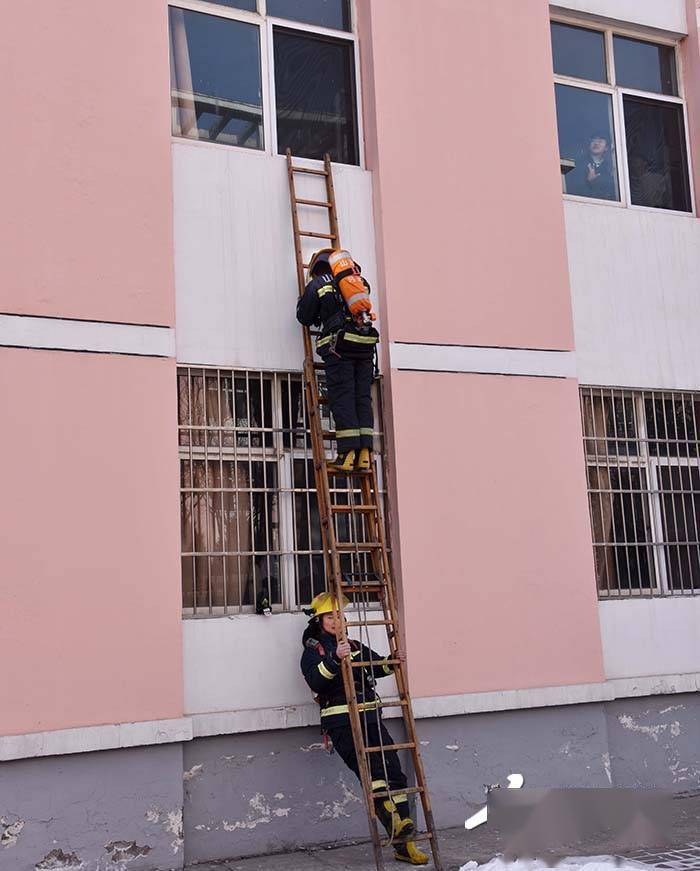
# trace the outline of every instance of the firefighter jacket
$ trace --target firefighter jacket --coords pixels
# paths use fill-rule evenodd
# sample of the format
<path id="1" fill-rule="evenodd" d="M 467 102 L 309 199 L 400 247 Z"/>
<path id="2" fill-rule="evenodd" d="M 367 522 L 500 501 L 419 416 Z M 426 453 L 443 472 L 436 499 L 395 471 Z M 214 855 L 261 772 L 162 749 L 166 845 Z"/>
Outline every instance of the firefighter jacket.
<path id="1" fill-rule="evenodd" d="M 322 631 L 318 639 L 318 646 L 314 646 L 314 639 L 308 642 L 306 632 L 304 638 L 305 646 L 301 661 L 301 669 L 308 685 L 316 695 L 321 708 L 321 722 L 323 726 L 349 725 L 348 705 L 343 683 L 340 659 L 336 656 L 337 638 Z M 354 660 L 373 661 L 373 666 L 353 669 L 356 691 L 360 712 L 366 712 L 368 722 L 377 722 L 378 700 L 374 690 L 374 683 L 377 678 L 392 674 L 393 668 L 387 664 L 385 658 L 358 642 L 351 640 L 352 650 L 350 655 Z"/>
<path id="2" fill-rule="evenodd" d="M 366 327 L 358 325 L 352 316 L 331 273 L 314 277 L 306 286 L 304 294 L 298 300 L 296 313 L 297 319 L 303 326 L 321 326 L 321 334 L 316 341 L 316 350 L 322 358 L 332 352 L 348 357 L 363 358 L 372 356 L 380 335 L 372 325 Z M 369 293 L 369 286 L 363 277 L 363 281 Z"/>

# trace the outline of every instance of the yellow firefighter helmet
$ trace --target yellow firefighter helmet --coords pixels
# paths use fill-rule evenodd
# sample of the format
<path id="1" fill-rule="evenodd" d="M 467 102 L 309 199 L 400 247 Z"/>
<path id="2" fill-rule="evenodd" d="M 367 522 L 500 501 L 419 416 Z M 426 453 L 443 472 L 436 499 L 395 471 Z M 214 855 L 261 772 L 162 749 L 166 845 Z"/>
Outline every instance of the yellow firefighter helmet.
<path id="1" fill-rule="evenodd" d="M 331 613 L 337 610 L 337 602 L 335 596 L 328 591 L 324 591 L 316 596 L 312 601 L 309 609 L 314 617 L 318 617 L 325 613 Z M 342 607 L 347 607 L 350 603 L 344 594 L 342 597 Z"/>

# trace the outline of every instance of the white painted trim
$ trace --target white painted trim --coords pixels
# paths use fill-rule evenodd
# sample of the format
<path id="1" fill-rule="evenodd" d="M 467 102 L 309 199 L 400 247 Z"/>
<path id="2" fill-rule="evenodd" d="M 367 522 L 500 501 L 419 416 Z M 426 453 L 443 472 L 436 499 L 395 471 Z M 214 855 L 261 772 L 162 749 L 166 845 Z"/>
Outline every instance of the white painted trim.
<path id="1" fill-rule="evenodd" d="M 0 736 L 0 761 L 191 741 L 195 738 L 319 725 L 318 705 L 311 703 L 300 705 L 197 714 L 176 719 L 88 727 L 11 736 Z M 608 680 L 604 682 L 418 698 L 413 699 L 414 718 L 421 719 L 510 710 L 526 710 L 531 708 L 603 702 L 619 699 L 700 691 L 700 672 L 680 674 L 658 675 Z M 400 717 L 397 711 L 389 709 L 385 715 L 387 719 Z"/>
<path id="2" fill-rule="evenodd" d="M 390 364 L 393 369 L 406 370 L 530 376 L 568 378 L 576 378 L 576 360 L 574 351 L 559 351 L 469 346 L 461 346 L 392 342 L 390 346 Z"/>
<path id="3" fill-rule="evenodd" d="M 284 706 L 272 708 L 245 709 L 236 711 L 216 712 L 191 715 L 193 738 L 230 734 L 312 726 L 319 724 L 319 707 L 314 701 L 304 705 Z"/>
<path id="4" fill-rule="evenodd" d="M 77 753 L 182 742 L 192 740 L 192 722 L 190 718 L 183 718 L 94 726 L 8 736 L 0 736 L 0 761 Z"/>
<path id="5" fill-rule="evenodd" d="M 174 329 L 167 327 L 135 325 L 92 321 L 71 320 L 20 315 L 0 314 L 0 346 L 77 351 L 82 351 L 164 357 L 175 357 L 175 336 Z"/>
<path id="6" fill-rule="evenodd" d="M 576 16 L 581 22 L 600 23 L 605 25 L 647 31 L 649 35 L 670 36 L 681 38 L 688 34 L 688 24 L 683 0 L 609 0 L 549 0 L 550 11 L 557 16 Z"/>

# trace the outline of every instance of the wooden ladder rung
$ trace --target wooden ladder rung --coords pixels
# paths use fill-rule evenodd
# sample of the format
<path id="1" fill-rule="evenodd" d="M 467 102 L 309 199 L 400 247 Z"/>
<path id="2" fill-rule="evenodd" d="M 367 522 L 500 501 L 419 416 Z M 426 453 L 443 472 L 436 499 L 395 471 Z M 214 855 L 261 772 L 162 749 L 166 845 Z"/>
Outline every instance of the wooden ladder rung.
<path id="1" fill-rule="evenodd" d="M 425 833 L 420 833 L 414 836 L 411 836 L 410 840 L 413 842 L 427 841 L 433 839 L 433 835 L 428 832 L 423 832 Z"/>
<path id="2" fill-rule="evenodd" d="M 376 625 L 394 625 L 395 621 L 393 620 L 367 620 L 363 621 L 346 621 L 346 626 L 356 627 L 354 626 L 360 627 Z"/>
<path id="3" fill-rule="evenodd" d="M 324 176 L 328 176 L 328 172 L 325 169 L 321 170 L 294 165 L 292 163 L 291 170 L 294 173 L 301 173 Z"/>
<path id="4" fill-rule="evenodd" d="M 395 665 L 401 663 L 401 660 L 397 659 L 383 659 L 379 661 L 375 661 L 355 660 L 351 661 L 351 667 L 355 668 L 358 667 L 370 667 L 378 665 Z"/>
<path id="5" fill-rule="evenodd" d="M 339 513 L 352 513 L 356 512 L 361 513 L 366 513 L 379 511 L 377 505 L 365 504 L 357 504 L 355 505 L 331 505 L 330 507 L 332 512 Z"/>
<path id="6" fill-rule="evenodd" d="M 327 233 L 323 233 L 312 231 L 300 230 L 298 235 L 305 237 L 318 238 L 330 240 L 334 240 L 337 238 L 335 234 Z"/>
<path id="7" fill-rule="evenodd" d="M 407 788 L 398 788 L 394 790 L 388 790 L 384 791 L 372 792 L 372 799 L 381 798 L 387 798 L 396 795 L 415 794 L 424 792 L 424 787 L 409 787 Z M 411 840 L 415 840 L 412 837 Z"/>
<path id="8" fill-rule="evenodd" d="M 386 584 L 376 583 L 372 584 L 367 584 L 359 586 L 357 585 L 340 585 L 343 592 L 350 595 L 364 593 L 378 593 L 386 588 Z"/>
<path id="9" fill-rule="evenodd" d="M 325 201 L 318 201 L 306 199 L 296 199 L 295 202 L 299 204 L 329 208 L 332 208 L 332 203 Z"/>
<path id="10" fill-rule="evenodd" d="M 382 746 L 373 746 L 364 748 L 365 753 L 370 753 L 381 752 L 387 750 L 395 750 L 412 749 L 416 748 L 416 744 L 412 742 L 389 744 Z"/>
<path id="11" fill-rule="evenodd" d="M 409 704 L 408 700 L 402 699 L 394 699 L 392 700 L 382 700 L 377 706 L 381 708 L 386 707 L 405 707 Z"/>
<path id="12" fill-rule="evenodd" d="M 336 543 L 336 549 L 342 553 L 349 553 L 375 550 L 382 547 L 382 542 L 344 542 L 342 543 Z"/>

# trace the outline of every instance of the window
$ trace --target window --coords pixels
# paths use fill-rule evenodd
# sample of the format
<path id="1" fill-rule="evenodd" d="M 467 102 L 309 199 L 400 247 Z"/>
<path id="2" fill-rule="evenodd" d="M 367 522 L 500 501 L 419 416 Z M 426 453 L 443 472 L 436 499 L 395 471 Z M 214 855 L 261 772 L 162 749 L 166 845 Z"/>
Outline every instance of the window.
<path id="1" fill-rule="evenodd" d="M 601 597 L 700 594 L 700 393 L 649 391 L 629 391 L 606 388 L 582 387 L 581 403 L 590 513 L 598 590 Z"/>
<path id="2" fill-rule="evenodd" d="M 356 61 L 356 40 L 353 34 L 349 0 L 266 0 L 266 15 L 259 14 L 256 0 L 209 0 L 210 13 L 170 6 L 170 32 L 172 131 L 175 136 L 283 154 L 289 147 L 296 157 L 322 159 L 327 151 L 334 162 L 360 164 L 359 116 L 357 110 Z"/>
<path id="3" fill-rule="evenodd" d="M 312 457 L 301 378 L 298 374 L 182 366 L 178 370 L 178 390 L 183 606 L 186 616 L 214 615 L 254 611 L 258 595 L 265 590 L 275 610 L 292 610 L 309 603 L 315 594 L 325 589 L 325 572 Z M 338 515 L 335 519 L 337 540 L 347 542 L 367 540 L 363 517 L 352 523 L 347 515 Z M 372 571 L 367 553 L 341 555 L 341 567 L 347 575 Z M 336 478 L 332 497 L 338 502 L 361 501 L 359 490 L 348 490 L 344 479 Z M 331 420 L 326 417 L 323 429 L 333 429 Z"/>
<path id="4" fill-rule="evenodd" d="M 320 159 L 328 151 L 335 162 L 358 164 L 358 142 L 353 108 L 356 102 L 354 79 L 353 48 L 347 42 L 303 34 L 275 27 L 274 34 L 275 77 L 277 108 L 277 129 L 278 151 L 284 154 L 289 147 L 293 154 Z M 313 88 L 309 86 L 308 69 L 315 70 L 316 79 Z"/>
<path id="5" fill-rule="evenodd" d="M 251 24 L 219 18 L 197 12 L 170 7 L 171 49 L 171 94 L 173 117 L 173 133 L 183 137 L 219 142 L 253 148 L 263 148 L 262 91 L 258 28 Z"/>
<path id="6" fill-rule="evenodd" d="M 683 101 L 680 91 L 675 45 L 647 41 L 604 29 L 592 29 L 553 20 L 551 28 L 562 186 L 564 194 L 686 213 L 692 210 Z"/>

